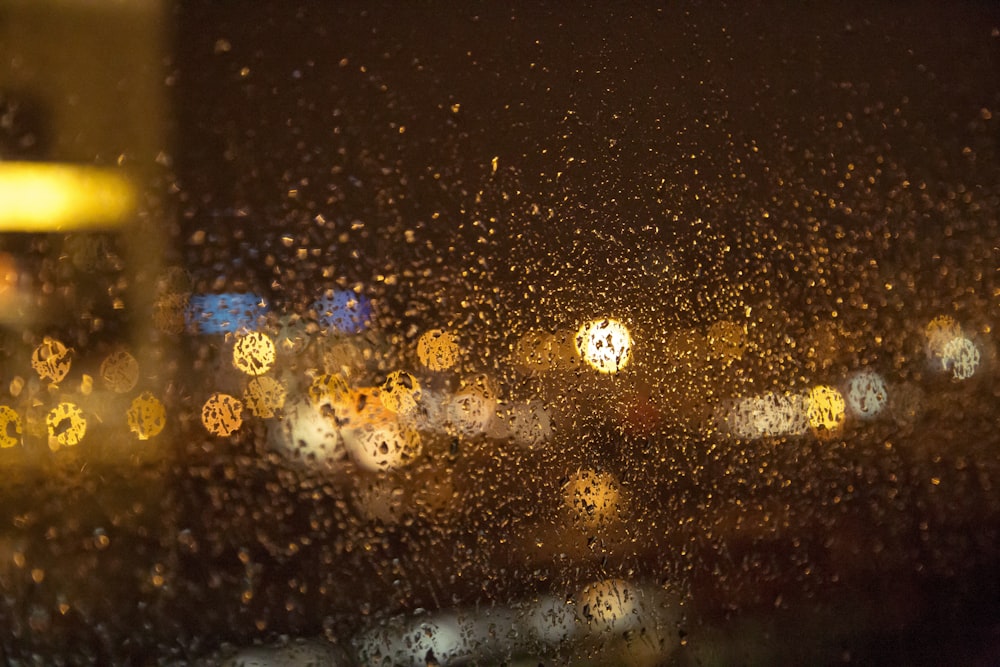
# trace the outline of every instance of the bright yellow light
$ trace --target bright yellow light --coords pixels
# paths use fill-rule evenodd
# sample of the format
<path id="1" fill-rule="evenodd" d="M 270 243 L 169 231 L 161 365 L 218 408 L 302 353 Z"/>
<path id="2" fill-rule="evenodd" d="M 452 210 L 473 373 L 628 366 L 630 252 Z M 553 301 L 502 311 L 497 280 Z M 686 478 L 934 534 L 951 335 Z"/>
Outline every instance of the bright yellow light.
<path id="1" fill-rule="evenodd" d="M 841 427 L 845 419 L 846 403 L 842 394 L 835 388 L 825 385 L 818 385 L 811 389 L 808 396 L 808 415 L 810 426 L 822 434 L 835 432 Z"/>
<path id="2" fill-rule="evenodd" d="M 273 418 L 284 406 L 287 394 L 286 388 L 282 382 L 269 376 L 253 377 L 248 383 L 243 398 L 244 403 L 254 416 L 265 419 Z"/>
<path id="3" fill-rule="evenodd" d="M 607 318 L 589 321 L 583 324 L 578 331 L 575 340 L 577 352 L 586 363 L 601 373 L 616 373 L 625 367 L 631 359 L 632 338 L 627 328 L 617 320 Z"/>
<path id="4" fill-rule="evenodd" d="M 217 392 L 210 397 L 202 406 L 202 423 L 208 432 L 217 436 L 226 437 L 234 433 L 242 426 L 244 405 L 239 399 L 225 393 Z"/>
<path id="5" fill-rule="evenodd" d="M 0 406 L 0 448 L 9 448 L 21 444 L 22 426 L 21 420 L 17 412 L 8 406 Z"/>
<path id="6" fill-rule="evenodd" d="M 163 429 L 166 423 L 166 409 L 162 402 L 149 392 L 143 392 L 132 401 L 127 414 L 127 421 L 130 431 L 136 435 L 139 440 L 146 440 L 159 434 Z"/>
<path id="7" fill-rule="evenodd" d="M 86 432 L 87 424 L 81 409 L 73 403 L 64 402 L 59 404 L 46 415 L 46 422 L 49 438 L 49 446 L 54 452 L 63 446 L 75 446 L 82 440 Z"/>
<path id="8" fill-rule="evenodd" d="M 404 415 L 410 414 L 417 408 L 422 396 L 420 383 L 413 375 L 404 371 L 395 371 L 390 373 L 381 388 L 380 397 L 383 406 L 392 412 Z"/>
<path id="9" fill-rule="evenodd" d="M 441 371 L 449 369 L 459 362 L 460 350 L 451 333 L 436 329 L 425 332 L 418 341 L 417 348 L 417 353 L 420 360 L 428 369 L 435 371 Z"/>
<path id="10" fill-rule="evenodd" d="M 268 372 L 275 360 L 276 349 L 273 342 L 268 335 L 260 332 L 250 332 L 236 341 L 233 351 L 233 366 L 248 375 L 261 375 Z"/>
<path id="11" fill-rule="evenodd" d="M 137 198 L 134 187 L 121 172 L 113 169 L 65 164 L 21 162 L 2 162 L 0 166 L 0 231 L 17 232 L 67 231 L 72 229 L 105 228 L 121 225 L 136 208 Z"/>

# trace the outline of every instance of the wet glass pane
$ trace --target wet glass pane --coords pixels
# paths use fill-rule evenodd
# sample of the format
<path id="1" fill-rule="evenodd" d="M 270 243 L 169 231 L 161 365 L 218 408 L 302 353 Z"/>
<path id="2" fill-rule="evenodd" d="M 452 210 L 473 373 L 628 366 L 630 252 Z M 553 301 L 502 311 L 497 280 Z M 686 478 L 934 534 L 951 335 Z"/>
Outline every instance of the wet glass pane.
<path id="1" fill-rule="evenodd" d="M 0 3 L 0 453 L 0 655 L 11 665 L 577 665 L 992 664 L 1000 658 L 1000 456 L 997 436 L 1000 212 L 1000 10 L 990 3 L 688 4 L 473 3 L 462 7 L 303 2 L 4 0 Z"/>

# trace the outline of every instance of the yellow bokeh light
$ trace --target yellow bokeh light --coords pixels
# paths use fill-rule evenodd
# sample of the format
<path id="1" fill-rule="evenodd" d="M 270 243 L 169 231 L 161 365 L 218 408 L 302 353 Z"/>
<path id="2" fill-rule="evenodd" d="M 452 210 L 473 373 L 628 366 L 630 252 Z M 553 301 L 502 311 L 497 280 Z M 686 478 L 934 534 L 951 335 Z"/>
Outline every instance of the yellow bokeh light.
<path id="1" fill-rule="evenodd" d="M 2 162 L 0 169 L 0 231 L 19 232 L 65 231 L 77 229 L 97 229 L 117 226 L 125 222 L 135 209 L 137 200 L 135 188 L 119 170 L 64 164 L 29 162 Z"/>
<path id="2" fill-rule="evenodd" d="M 609 579 L 591 584 L 584 588 L 579 596 L 580 615 L 594 633 L 614 632 L 619 633 L 633 629 L 641 624 L 639 597 L 636 589 L 625 581 L 620 579 Z"/>
<path id="3" fill-rule="evenodd" d="M 456 365 L 460 356 L 460 349 L 451 334 L 438 329 L 425 332 L 418 341 L 417 353 L 421 363 L 431 370 L 436 371 L 446 370 Z"/>
<path id="4" fill-rule="evenodd" d="M 615 520 L 618 516 L 622 500 L 620 488 L 617 479 L 610 473 L 584 469 L 578 471 L 571 476 L 563 488 L 563 501 L 575 520 L 585 528 L 591 528 Z"/>
<path id="5" fill-rule="evenodd" d="M 162 402 L 149 392 L 143 392 L 132 401 L 127 413 L 127 421 L 130 431 L 136 435 L 139 440 L 146 440 L 159 434 L 166 425 L 166 409 Z"/>
<path id="6" fill-rule="evenodd" d="M 87 424 L 81 409 L 73 403 L 64 402 L 59 404 L 46 415 L 46 424 L 48 432 L 50 449 L 54 451 L 63 446 L 76 446 L 86 434 Z"/>
<path id="7" fill-rule="evenodd" d="M 32 352 L 31 365 L 41 379 L 50 381 L 57 384 L 63 380 L 68 373 L 72 365 L 71 350 L 58 340 L 46 337 L 42 343 Z"/>
<path id="8" fill-rule="evenodd" d="M 254 377 L 249 381 L 243 397 L 246 406 L 255 417 L 266 419 L 273 418 L 278 410 L 284 407 L 287 393 L 284 385 L 277 379 L 268 376 Z"/>
<path id="9" fill-rule="evenodd" d="M 390 373 L 381 387 L 380 398 L 384 407 L 393 412 L 404 415 L 411 414 L 417 407 L 423 395 L 419 381 L 410 373 L 403 371 L 395 371 Z"/>
<path id="10" fill-rule="evenodd" d="M 824 434 L 836 432 L 843 424 L 846 416 L 846 402 L 840 391 L 828 385 L 817 385 L 810 390 L 807 401 L 808 406 L 807 411 L 810 426 L 818 432 Z"/>
<path id="11" fill-rule="evenodd" d="M 342 433 L 348 451 L 355 462 L 363 468 L 372 471 L 384 471 L 401 467 L 413 462 L 421 454 L 421 438 L 416 430 L 392 421 L 378 426 L 366 425 L 359 427 L 345 428 Z"/>
<path id="12" fill-rule="evenodd" d="M 273 341 L 267 334 L 260 332 L 251 332 L 242 336 L 236 341 L 233 351 L 233 364 L 235 368 L 249 375 L 261 375 L 269 371 L 275 360 L 276 351 Z"/>
<path id="13" fill-rule="evenodd" d="M 939 357 L 943 356 L 944 348 L 953 340 L 963 335 L 962 329 L 955 319 L 946 315 L 941 315 L 931 320 L 927 325 L 924 332 L 926 338 L 928 355 Z"/>
<path id="14" fill-rule="evenodd" d="M 632 338 L 626 326 L 615 319 L 605 318 L 586 322 L 578 330 L 575 341 L 577 352 L 586 363 L 599 372 L 608 374 L 618 372 L 628 365 L 632 354 Z"/>
<path id="15" fill-rule="evenodd" d="M 350 388 L 344 377 L 338 374 L 323 374 L 316 377 L 310 385 L 307 392 L 313 404 L 319 406 L 325 404 L 331 404 L 335 405 L 349 400 Z"/>
<path id="16" fill-rule="evenodd" d="M 202 410 L 202 422 L 207 431 L 215 436 L 226 437 L 235 432 L 242 426 L 243 418 L 243 404 L 239 399 L 225 393 L 217 392 L 210 397 L 204 404 Z"/>
<path id="17" fill-rule="evenodd" d="M 119 350 L 108 355 L 103 361 L 100 367 L 100 376 L 107 387 L 111 390 L 118 393 L 125 393 L 131 391 L 135 386 L 139 377 L 139 365 L 135 357 L 125 350 Z"/>
<path id="18" fill-rule="evenodd" d="M 20 417 L 17 412 L 8 406 L 0 406 L 0 448 L 8 448 L 17 446 L 21 443 L 22 429 L 22 425 Z"/>

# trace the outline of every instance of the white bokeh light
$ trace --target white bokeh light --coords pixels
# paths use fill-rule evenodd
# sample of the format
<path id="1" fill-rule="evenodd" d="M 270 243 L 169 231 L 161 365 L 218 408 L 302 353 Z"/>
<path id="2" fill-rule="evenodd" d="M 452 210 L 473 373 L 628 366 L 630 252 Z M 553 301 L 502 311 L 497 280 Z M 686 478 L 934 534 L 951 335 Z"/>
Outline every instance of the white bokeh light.
<path id="1" fill-rule="evenodd" d="M 618 320 L 607 318 L 588 321 L 581 326 L 576 334 L 575 343 L 577 352 L 586 363 L 599 372 L 609 374 L 618 372 L 629 364 L 632 354 L 632 337 L 627 327 Z"/>

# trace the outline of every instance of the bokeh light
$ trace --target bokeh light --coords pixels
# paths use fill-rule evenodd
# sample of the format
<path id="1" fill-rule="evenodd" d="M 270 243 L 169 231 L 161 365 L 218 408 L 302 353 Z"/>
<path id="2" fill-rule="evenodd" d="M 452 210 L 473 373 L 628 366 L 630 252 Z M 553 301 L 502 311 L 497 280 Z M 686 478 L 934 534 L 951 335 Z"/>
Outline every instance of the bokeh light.
<path id="1" fill-rule="evenodd" d="M 632 338 L 625 325 L 614 319 L 606 318 L 585 322 L 578 330 L 575 341 L 577 353 L 586 363 L 599 372 L 607 374 L 616 373 L 628 365 L 632 354 Z"/>
<path id="2" fill-rule="evenodd" d="M 306 397 L 299 397 L 288 402 L 284 409 L 284 418 L 270 422 L 269 436 L 272 447 L 290 458 L 312 463 L 331 464 L 341 461 L 346 457 L 346 450 L 339 430 L 331 419 L 323 413 L 322 407 Z"/>
<path id="3" fill-rule="evenodd" d="M 352 459 L 361 467 L 370 471 L 384 471 L 405 466 L 413 462 L 421 454 L 421 437 L 417 431 L 398 422 L 394 421 L 377 425 L 369 424 L 342 429 L 342 436 Z"/>
<path id="4" fill-rule="evenodd" d="M 435 329 L 426 332 L 419 338 L 417 346 L 417 355 L 422 364 L 432 371 L 441 371 L 449 369 L 457 364 L 460 356 L 460 350 L 452 334 L 439 329 Z"/>
<path id="5" fill-rule="evenodd" d="M 979 367 L 981 359 L 980 351 L 973 341 L 963 336 L 958 336 L 948 341 L 941 350 L 941 363 L 944 370 L 951 371 L 954 379 L 959 380 L 965 380 L 971 378 L 976 372 Z"/>
<path id="6" fill-rule="evenodd" d="M 0 405 L 0 448 L 9 448 L 21 445 L 23 432 L 21 419 L 17 412 L 11 407 L 4 405 Z"/>
<path id="7" fill-rule="evenodd" d="M 226 437 L 239 430 L 243 422 L 243 403 L 237 398 L 223 392 L 216 392 L 209 397 L 203 405 L 201 415 L 202 423 L 208 432 L 217 436 Z"/>
<path id="8" fill-rule="evenodd" d="M 421 386 L 416 377 L 406 371 L 392 371 L 380 388 L 380 399 L 383 405 L 390 411 L 403 415 L 409 414 L 416 410 L 422 397 Z"/>
<path id="9" fill-rule="evenodd" d="M 80 443 L 87 431 L 87 422 L 82 411 L 76 404 L 69 402 L 61 402 L 46 415 L 46 424 L 48 432 L 50 449 L 56 451 L 61 447 L 74 446 Z"/>
<path id="10" fill-rule="evenodd" d="M 218 294 L 195 294 L 190 297 L 185 314 L 185 319 L 188 331 L 195 334 L 216 335 L 256 330 L 268 311 L 266 301 L 258 295 L 251 293 L 220 293 Z"/>
<path id="11" fill-rule="evenodd" d="M 321 327 L 341 334 L 356 334 L 367 328 L 370 323 L 372 313 L 371 302 L 365 295 L 349 290 L 334 290 L 329 294 L 315 301 L 312 306 L 313 310 L 317 313 L 317 320 Z"/>
<path id="12" fill-rule="evenodd" d="M 31 362 L 32 367 L 42 380 L 47 380 L 57 384 L 63 380 L 69 372 L 72 365 L 72 351 L 64 345 L 61 341 L 47 337 L 36 347 L 32 355 Z"/>
<path id="13" fill-rule="evenodd" d="M 871 419 L 882 413 L 889 401 L 889 395 L 885 381 L 881 375 L 870 369 L 865 369 L 852 374 L 848 381 L 847 402 L 853 414 L 862 419 Z"/>
<path id="14" fill-rule="evenodd" d="M 139 364 L 135 357 L 126 350 L 118 350 L 111 353 L 102 361 L 99 372 L 101 378 L 107 388 L 116 393 L 126 393 L 132 390 L 138 382 L 139 376 Z"/>
<path id="15" fill-rule="evenodd" d="M 269 376 L 262 376 L 250 378 L 244 393 L 243 400 L 248 410 L 256 417 L 264 419 L 273 418 L 284 406 L 287 392 L 284 384 L 279 380 Z"/>
<path id="16" fill-rule="evenodd" d="M 275 360 L 275 347 L 273 341 L 267 334 L 254 331 L 239 337 L 234 346 L 232 357 L 234 367 L 249 375 L 261 375 L 269 371 Z"/>
<path id="17" fill-rule="evenodd" d="M 808 397 L 808 405 L 807 412 L 810 426 L 820 435 L 832 434 L 838 431 L 844 423 L 845 417 L 846 404 L 843 396 L 836 388 L 826 385 L 817 385 L 810 390 Z"/>
<path id="18" fill-rule="evenodd" d="M 624 633 L 639 627 L 642 623 L 638 590 L 622 579 L 610 579 L 592 583 L 585 587 L 578 596 L 578 613 L 593 633 Z"/>
<path id="19" fill-rule="evenodd" d="M 139 440 L 146 440 L 156 436 L 165 428 L 167 416 L 164 404 L 150 392 L 143 392 L 132 401 L 127 413 L 127 423 L 130 431 L 136 435 Z"/>

